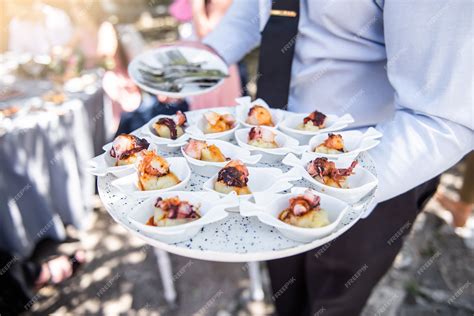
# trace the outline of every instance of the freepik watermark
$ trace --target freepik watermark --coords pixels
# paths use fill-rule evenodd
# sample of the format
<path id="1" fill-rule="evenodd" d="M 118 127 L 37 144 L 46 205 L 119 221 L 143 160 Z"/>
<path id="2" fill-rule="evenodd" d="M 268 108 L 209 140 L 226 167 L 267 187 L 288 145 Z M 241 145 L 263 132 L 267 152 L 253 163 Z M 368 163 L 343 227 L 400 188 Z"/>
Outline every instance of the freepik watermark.
<path id="1" fill-rule="evenodd" d="M 395 232 L 395 234 L 391 236 L 391 237 L 387 242 L 388 245 L 391 245 L 402 236 L 405 231 L 411 227 L 411 222 L 407 221 L 400 229 Z"/>
<path id="2" fill-rule="evenodd" d="M 362 274 L 364 272 L 368 269 L 368 265 L 366 264 L 364 264 L 349 280 L 345 283 L 345 287 L 348 288 L 353 285 Z"/>
<path id="3" fill-rule="evenodd" d="M 272 295 L 272 300 L 274 301 L 279 297 L 284 294 L 291 284 L 292 284 L 297 281 L 296 280 L 295 277 L 291 277 L 279 290 Z"/>
<path id="4" fill-rule="evenodd" d="M 439 251 L 437 251 L 434 255 L 429 258 L 417 271 L 417 274 L 418 276 L 425 272 L 434 262 L 435 260 L 441 256 L 441 252 Z"/>
<path id="5" fill-rule="evenodd" d="M 224 292 L 221 290 L 220 290 L 214 294 L 207 302 L 204 306 L 200 308 L 197 312 L 193 314 L 195 316 L 206 315 L 208 310 L 214 305 L 217 300 Z"/>

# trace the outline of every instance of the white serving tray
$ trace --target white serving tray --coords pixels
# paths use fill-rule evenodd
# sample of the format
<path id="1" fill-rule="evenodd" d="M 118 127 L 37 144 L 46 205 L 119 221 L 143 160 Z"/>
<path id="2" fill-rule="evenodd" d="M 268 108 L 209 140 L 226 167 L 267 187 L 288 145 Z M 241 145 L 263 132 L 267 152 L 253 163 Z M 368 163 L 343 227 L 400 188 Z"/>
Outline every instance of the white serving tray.
<path id="1" fill-rule="evenodd" d="M 151 234 L 143 231 L 132 223 L 128 218 L 129 213 L 144 203 L 145 199 L 134 199 L 119 192 L 111 183 L 116 177 L 110 174 L 98 178 L 98 186 L 99 194 L 106 209 L 115 221 L 125 228 L 132 234 L 140 238 L 149 244 L 174 254 L 197 259 L 224 262 L 238 262 L 263 261 L 287 257 L 305 252 L 323 245 L 335 239 L 354 225 L 372 202 L 375 195 L 375 189 L 355 205 L 347 212 L 331 234 L 308 243 L 298 242 L 285 237 L 273 227 L 264 224 L 255 217 L 244 217 L 237 213 L 231 213 L 221 221 L 207 225 L 191 239 L 177 243 L 167 243 L 159 240 Z M 201 191 L 203 183 L 209 178 L 194 174 L 184 189 L 188 191 Z M 360 165 L 376 176 L 374 163 L 367 153 L 361 153 L 358 158 Z M 274 163 L 257 163 L 256 167 L 276 167 L 285 172 L 291 169 L 280 162 Z M 304 179 L 293 182 L 295 186 L 308 187 L 319 190 Z M 167 157 L 180 155 L 180 153 L 160 153 Z"/>

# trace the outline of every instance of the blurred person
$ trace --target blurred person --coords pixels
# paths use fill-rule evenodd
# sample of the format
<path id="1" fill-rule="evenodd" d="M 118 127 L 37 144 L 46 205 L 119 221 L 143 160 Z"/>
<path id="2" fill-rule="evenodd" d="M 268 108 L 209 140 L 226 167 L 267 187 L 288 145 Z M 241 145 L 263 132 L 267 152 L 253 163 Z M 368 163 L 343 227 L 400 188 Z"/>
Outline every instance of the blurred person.
<path id="1" fill-rule="evenodd" d="M 474 208 L 474 152 L 470 152 L 465 159 L 465 169 L 463 175 L 463 183 L 461 188 L 459 191 L 459 199 L 452 199 L 443 193 L 439 192 L 436 197 L 438 202 L 453 215 L 453 227 L 464 227 L 469 219 L 470 215 Z"/>
<path id="2" fill-rule="evenodd" d="M 384 134 L 380 144 L 369 152 L 376 166 L 379 181 L 375 200 L 362 215 L 362 220 L 329 244 L 303 254 L 268 262 L 275 303 L 279 315 L 359 315 L 373 288 L 391 266 L 418 214 L 437 188 L 440 173 L 452 166 L 473 149 L 472 72 L 472 52 L 469 48 L 473 37 L 472 20 L 473 1 L 426 1 L 372 0 L 323 1 L 301 0 L 239 0 L 234 2 L 218 26 L 203 39 L 203 43 L 231 65 L 260 43 L 257 95 L 273 107 L 303 113 L 317 111 L 340 115 L 348 112 L 355 118 L 352 128 L 374 126 Z"/>
<path id="3" fill-rule="evenodd" d="M 62 10 L 45 4 L 39 0 L 17 0 L 8 2 L 8 7 L 12 14 L 12 18 L 9 24 L 9 39 L 8 49 L 15 52 L 22 53 L 29 53 L 33 55 L 49 55 L 54 47 L 62 47 L 67 45 L 72 38 L 73 34 L 73 27 L 69 16 Z"/>
<path id="4" fill-rule="evenodd" d="M 69 9 L 68 11 L 72 21 L 74 29 L 72 37 L 67 46 L 72 50 L 79 50 L 82 54 L 85 60 L 85 68 L 91 68 L 103 64 L 104 53 L 99 51 L 99 34 L 101 25 L 100 20 L 102 17 L 102 12 L 99 2 L 92 0 L 69 0 Z"/>
<path id="5" fill-rule="evenodd" d="M 41 263 L 30 260 L 22 260 L 17 256 L 0 249 L 0 315 L 17 315 L 25 311 L 29 311 L 37 300 L 34 292 L 46 285 L 56 285 L 61 283 L 72 276 L 77 271 L 78 267 L 86 262 L 85 252 L 81 250 L 76 251 L 73 255 L 69 256 L 62 255 Z"/>
<path id="6" fill-rule="evenodd" d="M 238 67 L 234 64 L 229 66 L 229 77 L 225 79 L 219 87 L 205 94 L 191 97 L 190 106 L 191 110 L 224 106 L 231 106 L 236 104 L 235 99 L 241 96 L 241 85 Z M 233 0 L 192 0 L 193 24 L 197 38 L 201 40 L 213 30 L 224 16 L 231 4 Z"/>
<path id="7" fill-rule="evenodd" d="M 132 112 L 138 109 L 142 101 L 142 95 L 140 89 L 136 86 L 128 75 L 127 66 L 128 62 L 118 37 L 118 34 L 113 24 L 108 21 L 104 21 L 101 25 L 98 32 L 98 41 L 97 45 L 98 55 L 104 59 L 108 69 L 102 79 L 104 91 L 110 100 L 112 105 L 112 113 L 113 117 L 112 130 L 117 130 L 120 123 L 122 114 Z"/>

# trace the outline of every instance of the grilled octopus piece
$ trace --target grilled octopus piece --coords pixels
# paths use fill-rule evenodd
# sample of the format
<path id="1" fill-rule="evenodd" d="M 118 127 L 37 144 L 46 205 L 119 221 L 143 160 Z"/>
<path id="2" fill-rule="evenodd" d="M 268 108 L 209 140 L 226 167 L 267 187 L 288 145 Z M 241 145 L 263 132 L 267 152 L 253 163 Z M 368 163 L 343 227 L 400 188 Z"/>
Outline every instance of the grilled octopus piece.
<path id="1" fill-rule="evenodd" d="M 319 210 L 320 206 L 320 197 L 314 194 L 310 190 L 306 190 L 303 195 L 299 195 L 294 197 L 290 199 L 290 205 L 289 209 L 295 216 L 299 216 L 304 214 L 312 210 Z"/>
<path id="2" fill-rule="evenodd" d="M 201 159 L 201 153 L 203 149 L 207 147 L 207 143 L 204 141 L 192 139 L 190 139 L 187 144 L 184 148 L 184 152 L 189 156 L 195 159 Z"/>
<path id="3" fill-rule="evenodd" d="M 274 126 L 272 119 L 272 117 L 268 109 L 260 105 L 256 105 L 249 109 L 247 120 L 247 123 L 254 125 L 259 125 Z"/>
<path id="4" fill-rule="evenodd" d="M 275 140 L 275 134 L 271 131 L 270 130 L 259 127 L 252 127 L 249 132 L 248 136 L 249 140 L 256 140 L 261 139 L 266 142 L 274 142 Z"/>
<path id="5" fill-rule="evenodd" d="M 174 117 L 174 118 L 161 118 L 155 123 L 167 126 L 170 131 L 170 138 L 173 140 L 177 139 L 177 126 L 182 126 L 187 122 L 187 118 L 185 114 L 180 111 L 177 111 Z"/>
<path id="6" fill-rule="evenodd" d="M 311 112 L 308 116 L 303 119 L 303 123 L 305 124 L 309 122 L 310 121 L 312 122 L 314 126 L 323 127 L 326 117 L 326 115 L 318 111 Z"/>
<path id="7" fill-rule="evenodd" d="M 185 125 L 186 122 L 187 124 L 187 119 L 186 115 L 182 112 L 181 111 L 177 111 L 175 115 L 174 119 L 173 119 L 177 126 L 181 126 Z"/>
<path id="8" fill-rule="evenodd" d="M 126 159 L 132 155 L 148 148 L 149 144 L 147 140 L 143 138 L 143 139 L 137 137 L 137 136 L 130 134 L 122 134 L 117 136 L 113 143 L 112 147 L 110 151 L 110 156 L 119 160 Z"/>
<path id="9" fill-rule="evenodd" d="M 158 155 L 152 151 L 145 151 L 141 160 L 138 166 L 138 170 L 140 174 L 146 174 L 154 176 L 161 176 L 165 175 L 169 173 L 169 165 L 167 161 L 162 157 Z"/>
<path id="10" fill-rule="evenodd" d="M 339 134 L 334 134 L 330 133 L 328 136 L 328 138 L 322 144 L 328 148 L 336 150 L 343 152 L 344 150 L 344 144 L 342 136 Z"/>
<path id="11" fill-rule="evenodd" d="M 155 203 L 155 207 L 161 208 L 165 212 L 167 213 L 167 218 L 172 219 L 197 218 L 201 216 L 194 210 L 194 206 L 190 204 L 190 203 L 186 201 L 181 201 L 177 196 L 165 199 L 159 197 Z"/>
<path id="12" fill-rule="evenodd" d="M 247 185 L 249 172 L 245 165 L 239 160 L 231 160 L 225 167 L 220 170 L 218 174 L 217 181 L 223 181 L 226 185 L 231 186 L 243 188 Z"/>
<path id="13" fill-rule="evenodd" d="M 339 185 L 340 181 L 344 180 L 344 178 L 352 174 L 353 169 L 355 168 L 358 162 L 357 160 L 352 162 L 349 168 L 344 168 L 340 169 L 336 168 L 335 163 L 331 161 L 324 157 L 320 158 L 317 158 L 310 162 L 307 167 L 307 171 L 312 177 L 316 177 L 320 178 L 324 180 L 324 177 L 327 177 L 331 179 Z"/>

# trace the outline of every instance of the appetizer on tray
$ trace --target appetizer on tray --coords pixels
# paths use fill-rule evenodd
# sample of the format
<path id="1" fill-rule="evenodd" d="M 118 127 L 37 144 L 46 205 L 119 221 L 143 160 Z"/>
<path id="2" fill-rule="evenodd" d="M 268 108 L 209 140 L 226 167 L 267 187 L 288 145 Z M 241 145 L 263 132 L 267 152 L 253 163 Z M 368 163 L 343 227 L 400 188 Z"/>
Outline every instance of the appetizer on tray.
<path id="1" fill-rule="evenodd" d="M 219 133 L 227 131 L 232 129 L 235 125 L 236 121 L 233 115 L 229 113 L 220 114 L 214 111 L 210 111 L 206 113 L 205 112 L 204 116 L 206 120 L 206 123 L 204 127 L 204 133 L 206 134 Z"/>
<path id="2" fill-rule="evenodd" d="M 261 162 L 271 163 L 279 161 L 287 154 L 291 152 L 296 154 L 300 154 L 306 150 L 308 146 L 299 146 L 299 142 L 295 139 L 281 132 L 281 131 L 264 126 L 258 126 L 250 128 L 240 129 L 235 132 L 235 137 L 239 146 L 252 152 L 262 154 Z"/>
<path id="3" fill-rule="evenodd" d="M 328 137 L 324 140 L 325 141 L 314 148 L 314 152 L 326 154 L 338 154 L 345 153 L 346 151 L 343 138 L 341 134 L 335 134 L 329 133 Z"/>
<path id="4" fill-rule="evenodd" d="M 120 166 L 133 164 L 136 162 L 139 155 L 142 151 L 148 149 L 149 145 L 150 145 L 146 139 L 137 137 L 137 136 L 130 134 L 121 134 L 115 138 L 112 144 L 112 148 L 110 149 L 109 154 L 115 161 L 115 166 Z"/>
<path id="5" fill-rule="evenodd" d="M 246 166 L 239 160 L 232 160 L 223 168 L 218 172 L 217 180 L 214 185 L 215 190 L 220 193 L 227 194 L 231 192 L 235 192 L 239 195 L 251 194 L 251 193 L 247 185 L 248 181 L 249 172 Z"/>
<path id="6" fill-rule="evenodd" d="M 153 195 L 134 208 L 127 212 L 127 218 L 135 226 L 137 231 L 142 231 L 151 235 L 158 240 L 170 243 L 174 243 L 190 239 L 200 232 L 204 226 L 220 221 L 228 216 L 227 209 L 237 207 L 239 202 L 235 194 L 226 195 L 223 199 L 216 192 L 209 192 L 169 191 Z"/>
<path id="7" fill-rule="evenodd" d="M 297 139 L 302 144 L 307 144 L 312 136 L 325 132 L 334 132 L 346 128 L 349 124 L 354 122 L 353 118 L 349 113 L 342 116 L 327 114 L 322 113 L 318 111 L 314 111 L 308 114 L 302 113 L 289 113 L 285 119 L 280 125 L 279 128 L 288 135 Z"/>
<path id="8" fill-rule="evenodd" d="M 190 139 L 183 149 L 186 154 L 190 157 L 199 160 L 211 162 L 224 162 L 228 160 L 221 151 L 217 145 L 213 144 L 208 144 L 208 142 L 200 140 Z"/>
<path id="9" fill-rule="evenodd" d="M 159 137 L 175 140 L 180 137 L 184 134 L 184 127 L 187 122 L 187 118 L 185 114 L 181 111 L 177 111 L 174 117 L 162 117 L 157 120 L 153 125 L 154 130 Z"/>
<path id="10" fill-rule="evenodd" d="M 275 125 L 269 108 L 258 104 L 251 107 L 248 112 L 247 117 L 245 121 L 247 124 L 261 126 L 261 125 L 266 126 L 274 127 Z"/>
<path id="11" fill-rule="evenodd" d="M 211 177 L 227 164 L 227 162 L 233 159 L 238 159 L 244 163 L 252 165 L 260 161 L 262 155 L 251 155 L 250 151 L 225 141 L 215 139 L 203 141 L 201 140 L 190 139 L 187 144 L 181 148 L 182 155 L 185 157 L 194 172 L 202 176 Z"/>
<path id="12" fill-rule="evenodd" d="M 200 204 L 192 204 L 189 202 L 181 199 L 177 196 L 166 198 L 158 197 L 154 205 L 154 209 L 153 216 L 151 216 L 146 224 L 152 226 L 157 226 L 161 227 L 168 226 L 173 226 L 187 223 L 201 218 L 200 209 Z"/>
<path id="13" fill-rule="evenodd" d="M 265 148 L 278 148 L 279 146 L 277 142 L 276 141 L 276 133 L 269 129 L 265 129 L 260 127 L 252 127 L 249 132 L 248 135 L 248 144 L 256 147 Z"/>
<path id="14" fill-rule="evenodd" d="M 240 214 L 245 217 L 252 216 L 256 216 L 260 222 L 274 227 L 282 234 L 288 238 L 302 242 L 308 242 L 328 235 L 334 231 L 350 208 L 347 203 L 325 194 L 301 187 L 296 187 L 291 189 L 290 193 L 277 194 L 273 193 L 255 193 L 254 196 L 255 203 L 243 200 L 240 204 Z"/>
<path id="15" fill-rule="evenodd" d="M 369 171 L 358 164 L 358 160 L 338 162 L 334 162 L 325 157 L 320 157 L 314 158 L 314 155 L 307 153 L 303 153 L 302 157 L 298 158 L 294 155 L 290 153 L 282 161 L 283 164 L 295 167 L 300 171 L 301 176 L 322 191 L 349 203 L 355 203 L 359 201 L 377 186 L 378 182 L 376 176 Z"/>
<path id="16" fill-rule="evenodd" d="M 139 163 L 137 172 L 138 176 L 138 188 L 143 191 L 165 189 L 179 184 L 181 181 L 170 169 L 168 161 L 164 158 L 160 156 L 153 151 L 145 151 Z"/>
<path id="17" fill-rule="evenodd" d="M 201 111 L 189 119 L 194 123 L 187 129 L 187 133 L 193 137 L 199 139 L 218 139 L 228 141 L 232 138 L 233 132 L 238 128 L 239 124 L 232 113 L 233 109 L 225 110 L 227 109 L 218 109 L 220 110 L 205 111 Z"/>
<path id="18" fill-rule="evenodd" d="M 304 193 L 290 198 L 288 207 L 279 214 L 278 218 L 285 223 L 299 227 L 308 228 L 312 228 L 323 227 L 329 225 L 329 221 L 328 216 L 325 210 L 321 209 L 320 202 L 320 197 L 316 195 L 310 190 L 306 190 Z"/>
<path id="19" fill-rule="evenodd" d="M 264 168 L 246 167 L 240 160 L 232 160 L 223 168 L 206 181 L 203 185 L 204 190 L 218 193 L 222 196 L 232 193 L 236 193 L 240 201 L 251 199 L 254 193 L 265 192 L 269 193 L 276 192 L 280 192 L 289 189 L 294 185 L 289 182 L 301 179 L 301 173 L 297 168 L 293 168 L 285 173 L 280 168 Z"/>
<path id="20" fill-rule="evenodd" d="M 235 108 L 236 116 L 239 122 L 246 127 L 263 126 L 271 128 L 276 129 L 283 118 L 285 112 L 279 109 L 274 109 L 270 108 L 268 104 L 262 99 L 257 99 L 252 102 L 250 97 L 242 97 L 235 100 L 239 104 Z"/>
<path id="21" fill-rule="evenodd" d="M 297 124 L 297 129 L 305 131 L 317 131 L 321 129 L 325 128 L 327 116 L 319 111 L 315 110 L 316 111 L 311 112 L 308 116 L 304 117 L 302 122 L 298 125 Z"/>
<path id="22" fill-rule="evenodd" d="M 306 168 L 307 172 L 315 179 L 320 182 L 333 187 L 340 188 L 349 188 L 346 182 L 347 177 L 353 174 L 353 170 L 357 164 L 357 160 L 353 161 L 348 168 L 344 168 L 338 169 L 333 161 L 329 161 L 326 157 L 321 157 L 310 161 Z"/>
<path id="23" fill-rule="evenodd" d="M 138 137 L 132 134 L 121 134 L 114 139 L 114 141 L 103 146 L 104 153 L 89 160 L 86 170 L 92 174 L 98 176 L 104 176 L 109 173 L 119 177 L 133 173 L 136 162 L 143 151 L 151 148 L 151 146 L 147 139 Z"/>

